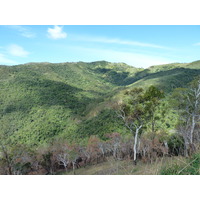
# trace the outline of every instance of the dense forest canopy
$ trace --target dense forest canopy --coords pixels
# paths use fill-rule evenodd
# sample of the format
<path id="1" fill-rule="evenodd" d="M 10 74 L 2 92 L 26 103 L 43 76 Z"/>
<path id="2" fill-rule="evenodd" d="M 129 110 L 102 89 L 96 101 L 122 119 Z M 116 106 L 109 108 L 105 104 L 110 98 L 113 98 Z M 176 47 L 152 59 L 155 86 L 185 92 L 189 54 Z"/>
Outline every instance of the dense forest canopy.
<path id="1" fill-rule="evenodd" d="M 66 158 L 74 160 L 77 156 L 90 154 L 90 158 L 99 156 L 101 150 L 103 157 L 112 154 L 116 159 L 121 158 L 123 153 L 117 146 L 126 146 L 125 154 L 129 154 L 136 159 L 130 149 L 138 150 L 138 156 L 143 156 L 149 153 L 139 150 L 143 146 L 150 148 L 158 148 L 162 155 L 166 153 L 164 148 L 168 148 L 169 152 L 174 155 L 182 154 L 188 155 L 197 149 L 193 142 L 199 141 L 199 133 L 196 129 L 198 125 L 199 108 L 197 104 L 193 113 L 192 104 L 189 110 L 193 120 L 192 129 L 187 112 L 187 94 L 190 94 L 190 103 L 199 97 L 188 93 L 198 87 L 198 78 L 200 74 L 200 61 L 189 63 L 175 63 L 151 67 L 146 69 L 136 68 L 123 63 L 112 63 L 103 61 L 88 63 L 83 62 L 69 63 L 30 63 L 13 66 L 0 66 L 0 135 L 1 139 L 2 165 L 7 167 L 3 173 L 11 174 L 16 173 L 27 174 L 36 150 L 42 161 L 40 165 L 50 174 L 55 172 L 55 166 L 50 167 L 57 158 L 63 167 L 67 167 Z M 187 134 L 182 132 L 184 127 L 194 135 L 192 141 L 187 139 Z M 28 161 L 20 165 L 16 160 L 25 156 Z M 119 115 L 120 108 L 126 115 L 126 119 Z M 131 122 L 135 128 L 127 128 L 127 124 Z M 185 121 L 180 121 L 180 115 L 185 117 Z M 136 134 L 139 142 L 136 146 Z M 58 151 L 60 156 L 53 155 Z M 58 148 L 61 143 L 62 147 Z"/>

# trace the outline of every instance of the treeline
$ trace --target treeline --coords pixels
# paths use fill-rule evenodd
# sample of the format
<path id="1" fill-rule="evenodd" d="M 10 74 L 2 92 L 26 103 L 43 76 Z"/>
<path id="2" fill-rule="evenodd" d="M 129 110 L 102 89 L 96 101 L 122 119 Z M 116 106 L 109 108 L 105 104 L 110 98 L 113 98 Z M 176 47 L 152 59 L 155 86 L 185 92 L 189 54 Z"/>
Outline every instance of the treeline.
<path id="1" fill-rule="evenodd" d="M 15 175 L 20 175 L 27 174 L 31 175 L 38 174 L 55 174 L 61 171 L 66 171 L 73 170 L 75 175 L 75 170 L 80 167 L 84 167 L 88 165 L 94 165 L 103 162 L 112 157 L 116 160 L 121 160 L 128 159 L 133 160 L 134 156 L 134 141 L 133 137 L 127 136 L 128 137 L 122 136 L 118 133 L 107 134 L 107 140 L 105 141 L 101 140 L 98 136 L 91 136 L 88 141 L 87 145 L 70 144 L 66 141 L 60 140 L 56 140 L 45 146 L 34 149 L 24 145 L 16 145 L 12 147 L 1 144 L 0 174 Z M 175 138 L 165 135 L 165 137 L 161 134 L 156 136 L 151 134 L 151 135 L 141 137 L 139 143 L 137 151 L 138 159 L 145 163 L 152 163 L 159 157 L 177 155 L 181 153 L 184 149 L 180 142 Z"/>

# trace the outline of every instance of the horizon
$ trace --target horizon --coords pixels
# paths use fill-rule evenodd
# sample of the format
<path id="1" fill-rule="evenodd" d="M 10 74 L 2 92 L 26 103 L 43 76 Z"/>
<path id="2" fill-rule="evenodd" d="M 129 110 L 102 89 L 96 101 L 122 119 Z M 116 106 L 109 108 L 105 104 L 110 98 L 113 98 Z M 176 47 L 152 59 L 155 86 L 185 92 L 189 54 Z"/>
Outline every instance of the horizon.
<path id="1" fill-rule="evenodd" d="M 0 65 L 16 65 L 34 62 L 43 62 L 56 63 L 71 62 L 92 62 L 104 60 L 114 63 L 125 63 L 128 65 L 138 68 L 148 68 L 154 65 L 159 65 L 175 63 L 189 63 L 199 59 L 200 49 L 200 40 L 199 36 L 200 32 L 200 26 L 185 25 L 181 26 L 173 25 L 174 26 L 164 25 L 119 25 L 115 26 L 111 25 L 90 25 L 78 25 L 74 26 L 68 25 L 62 26 L 54 25 L 0 25 L 0 32 L 2 40 L 0 44 Z"/>
<path id="2" fill-rule="evenodd" d="M 115 64 L 124 64 L 129 66 L 132 67 L 139 69 L 146 69 L 150 68 L 154 66 L 160 66 L 164 65 L 177 64 L 187 64 L 200 61 L 200 60 L 196 60 L 191 62 L 185 63 L 187 62 L 177 62 L 162 64 L 152 65 L 148 67 L 145 68 L 133 66 L 128 64 L 124 62 L 112 62 L 105 60 L 95 60 L 97 61 L 92 61 L 88 62 L 80 61 L 72 62 L 74 61 L 70 62 L 69 61 L 59 62 L 51 62 L 45 61 L 39 62 L 41 61 L 35 62 L 31 62 L 21 63 L 14 65 L 6 65 L 0 64 L 0 66 L 9 66 L 9 67 L 21 65 L 34 64 L 46 64 L 44 63 L 51 64 L 56 64 L 71 63 L 90 63 L 101 62 L 105 62 Z"/>

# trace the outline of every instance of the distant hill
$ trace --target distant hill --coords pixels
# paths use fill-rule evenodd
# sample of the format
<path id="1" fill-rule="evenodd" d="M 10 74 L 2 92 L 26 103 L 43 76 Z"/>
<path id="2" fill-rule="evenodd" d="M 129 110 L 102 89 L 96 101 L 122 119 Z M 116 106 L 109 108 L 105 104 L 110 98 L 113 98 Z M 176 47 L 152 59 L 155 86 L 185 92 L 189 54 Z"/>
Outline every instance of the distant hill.
<path id="1" fill-rule="evenodd" d="M 136 78 L 137 76 L 139 80 L 130 85 L 130 87 L 136 86 L 135 87 L 141 86 L 146 87 L 150 85 L 156 85 L 161 88 L 167 92 L 171 92 L 174 88 L 181 87 L 187 87 L 187 84 L 191 82 L 196 76 L 200 75 L 200 61 L 195 61 L 197 62 L 187 63 L 174 63 L 170 64 L 153 66 L 135 74 Z"/>
<path id="2" fill-rule="evenodd" d="M 84 142 L 84 139 L 91 135 L 98 135 L 103 138 L 106 133 L 119 131 L 125 133 L 126 131 L 117 117 L 114 111 L 110 107 L 114 98 L 118 96 L 125 90 L 134 87 L 146 87 L 153 84 L 161 88 L 166 92 L 170 92 L 177 87 L 187 87 L 187 84 L 200 74 L 200 61 L 182 64 L 177 63 L 157 66 L 153 66 L 147 69 L 136 68 L 123 63 L 112 63 L 104 61 L 87 63 L 83 62 L 69 63 L 29 63 L 21 65 L 9 66 L 0 66 L 0 133 L 7 134 L 11 141 L 25 143 L 32 145 L 37 145 L 47 142 L 56 137 L 62 137 L 71 140 L 75 139 Z"/>

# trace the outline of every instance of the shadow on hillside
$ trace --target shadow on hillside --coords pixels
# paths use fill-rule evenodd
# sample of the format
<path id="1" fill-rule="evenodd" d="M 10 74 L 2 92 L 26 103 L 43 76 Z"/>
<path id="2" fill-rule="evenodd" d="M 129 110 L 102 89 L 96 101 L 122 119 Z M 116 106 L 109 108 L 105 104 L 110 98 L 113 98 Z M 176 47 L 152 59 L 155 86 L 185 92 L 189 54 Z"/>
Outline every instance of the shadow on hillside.
<path id="1" fill-rule="evenodd" d="M 105 139 L 107 133 L 118 132 L 125 133 L 121 130 L 125 130 L 124 127 L 123 121 L 119 118 L 114 110 L 110 109 L 104 109 L 95 116 L 87 120 L 83 121 L 79 124 L 79 127 L 76 133 L 76 137 L 78 138 L 82 138 L 87 137 L 93 135 L 98 135 L 101 139 Z"/>
<path id="2" fill-rule="evenodd" d="M 200 70 L 195 69 L 183 68 L 177 68 L 173 69 L 166 71 L 157 72 L 144 77 L 143 80 L 149 80 L 159 78 L 158 85 L 159 88 L 163 89 L 168 92 L 169 92 L 176 88 L 181 87 L 187 87 L 187 86 L 196 76 L 200 75 Z"/>
<path id="3" fill-rule="evenodd" d="M 16 80 L 11 83 L 18 87 L 19 86 L 22 92 L 19 99 L 13 100 L 7 103 L 7 107 L 4 109 L 4 113 L 10 113 L 16 111 L 21 111 L 25 112 L 29 111 L 33 107 L 40 106 L 47 107 L 57 105 L 63 106 L 64 109 L 71 109 L 72 113 L 82 115 L 86 107 L 89 103 L 94 101 L 96 99 L 88 98 L 82 94 L 83 90 L 69 85 L 61 82 L 44 79 L 36 78 L 30 79 L 26 78 Z"/>
<path id="4" fill-rule="evenodd" d="M 133 75 L 135 76 L 128 77 L 126 80 L 124 85 L 128 85 L 132 84 L 137 81 L 149 75 L 150 70 L 149 69 L 145 69 L 142 71 L 137 72 Z"/>
<path id="5" fill-rule="evenodd" d="M 101 80 L 109 82 L 113 84 L 114 85 L 118 86 L 122 86 L 126 85 L 126 81 L 125 80 L 129 77 L 130 73 L 128 72 L 116 72 L 116 71 L 112 69 L 102 68 L 97 68 L 92 70 L 95 71 L 93 72 L 100 74 L 101 76 L 100 75 Z"/>
<path id="6" fill-rule="evenodd" d="M 65 109 L 70 109 L 73 114 L 83 115 L 86 108 L 90 103 L 96 102 L 100 102 L 106 95 L 92 90 L 84 90 L 70 85 L 62 82 L 45 79 L 40 75 L 29 71 L 28 73 L 19 75 L 9 83 L 10 96 L 15 96 L 16 99 L 8 100 L 7 104 L 4 109 L 3 113 L 9 113 L 17 111 L 28 112 L 34 107 L 40 106 L 47 107 L 58 105 L 62 106 Z M 125 79 L 131 84 L 139 80 L 146 81 L 157 78 L 158 82 L 157 81 L 157 86 L 169 93 L 173 89 L 179 87 L 186 87 L 187 84 L 193 80 L 196 76 L 200 75 L 200 70 L 196 69 L 182 68 L 177 68 L 169 70 L 149 74 L 150 70 L 148 69 L 141 72 L 137 72 L 134 76 L 129 79 Z M 89 93 L 90 97 L 85 96 Z M 17 88 L 17 92 L 14 88 Z M 16 91 L 16 95 L 13 95 Z M 19 90 L 19 94 L 17 94 Z M 94 96 L 93 98 L 90 96 Z"/>
<path id="7" fill-rule="evenodd" d="M 196 69 L 184 68 L 174 68 L 176 69 L 172 69 L 158 72 L 152 73 L 151 74 L 149 69 L 145 69 L 144 71 L 138 72 L 133 76 L 135 77 L 130 77 L 128 81 L 128 85 L 135 83 L 140 80 L 144 81 L 151 81 L 151 79 L 158 79 L 158 81 L 157 86 L 167 92 L 171 92 L 174 88 L 182 87 L 186 87 L 188 83 L 190 83 L 196 76 L 200 75 L 200 70 Z M 142 87 L 142 83 L 141 81 L 141 85 Z"/>

